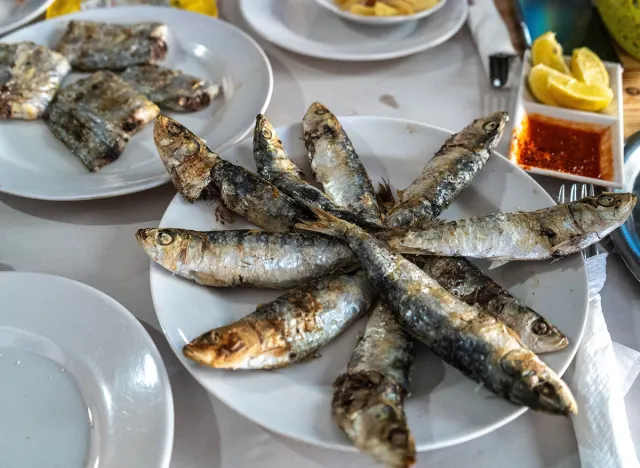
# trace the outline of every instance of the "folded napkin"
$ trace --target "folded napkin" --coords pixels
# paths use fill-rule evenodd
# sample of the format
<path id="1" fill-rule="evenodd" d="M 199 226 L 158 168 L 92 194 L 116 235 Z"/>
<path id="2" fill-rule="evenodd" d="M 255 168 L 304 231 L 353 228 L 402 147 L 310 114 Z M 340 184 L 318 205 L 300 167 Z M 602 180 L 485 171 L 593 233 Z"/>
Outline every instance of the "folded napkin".
<path id="1" fill-rule="evenodd" d="M 467 22 L 478 50 L 483 66 L 493 87 L 511 87 L 518 85 L 517 67 L 519 59 L 510 38 L 508 29 L 493 0 L 471 0 Z M 503 77 L 505 81 L 494 81 Z M 497 70 L 502 69 L 502 73 L 497 72 Z M 490 57 L 494 57 L 493 64 Z M 496 58 L 504 56 L 504 59 Z"/>
<path id="2" fill-rule="evenodd" d="M 599 293 L 606 279 L 606 253 L 586 259 L 586 263 L 589 282 L 589 312 L 584 337 L 576 355 L 574 371 L 570 384 L 578 405 L 578 415 L 573 418 L 573 424 L 576 436 L 582 468 L 640 468 L 630 432 L 623 398 L 640 372 L 640 353 L 617 343 L 612 342 L 605 322 Z"/>

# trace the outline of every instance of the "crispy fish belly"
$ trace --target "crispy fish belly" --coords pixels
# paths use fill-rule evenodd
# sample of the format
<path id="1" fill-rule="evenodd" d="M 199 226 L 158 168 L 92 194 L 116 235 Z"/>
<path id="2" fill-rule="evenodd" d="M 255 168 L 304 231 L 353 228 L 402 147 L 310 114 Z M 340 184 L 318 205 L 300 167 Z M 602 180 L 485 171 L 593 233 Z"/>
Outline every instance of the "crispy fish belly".
<path id="1" fill-rule="evenodd" d="M 300 219 L 309 219 L 311 213 L 293 199 L 279 190 L 276 186 L 244 168 L 224 160 L 207 148 L 205 142 L 179 123 L 165 116 L 159 116 L 154 125 L 154 141 L 165 166 L 174 180 L 174 184 L 183 195 L 192 197 L 196 196 L 212 183 L 218 188 L 223 203 L 226 208 L 246 218 L 259 227 L 274 232 L 286 232 L 291 230 Z"/>
<path id="2" fill-rule="evenodd" d="M 257 116 L 253 142 L 254 148 L 254 157 L 259 175 L 272 183 L 287 195 L 300 198 L 312 205 L 320 208 L 338 217 L 359 225 L 364 228 L 372 230 L 378 230 L 382 228 L 382 224 L 373 224 L 349 210 L 337 205 L 323 192 L 306 181 L 302 171 L 288 156 L 275 130 L 265 117 L 261 114 Z"/>
<path id="3" fill-rule="evenodd" d="M 516 404 L 555 414 L 569 415 L 577 413 L 576 403 L 568 387 L 553 370 L 522 344 L 517 335 L 503 323 L 482 310 L 464 303 L 446 290 L 416 265 L 391 250 L 388 246 L 356 226 L 315 209 L 319 221 L 307 222 L 297 225 L 302 229 L 332 235 L 347 242 L 385 304 L 406 331 L 426 344 L 438 356 L 498 395 Z"/>
<path id="4" fill-rule="evenodd" d="M 129 67 L 120 75 L 123 80 L 127 82 L 138 92 L 157 104 L 160 108 L 180 112 L 191 112 L 200 110 L 208 106 L 212 100 L 218 95 L 220 89 L 218 85 L 184 74 L 179 71 L 152 64 Z"/>
<path id="5" fill-rule="evenodd" d="M 368 453 L 379 462 L 390 468 L 403 468 L 411 466 L 415 461 L 415 443 L 407 424 L 404 409 L 404 401 L 409 392 L 410 375 L 414 356 L 413 339 L 398 324 L 390 312 L 382 303 L 378 303 L 369 318 L 364 334 L 356 346 L 348 366 L 347 372 L 339 376 L 334 383 L 334 391 L 332 403 L 332 414 L 336 423 L 362 452 Z"/>
<path id="6" fill-rule="evenodd" d="M 311 168 L 316 181 L 320 183 L 327 196 L 340 206 L 349 209 L 366 221 L 375 225 L 381 223 L 381 215 L 376 200 L 375 191 L 372 183 L 349 138 L 336 117 L 325 106 L 316 102 L 310 106 L 303 119 L 303 128 L 305 144 L 311 164 Z"/>
<path id="7" fill-rule="evenodd" d="M 308 282 L 333 273 L 348 271 L 356 268 L 356 261 L 348 246 L 329 237 L 306 233 L 273 233 L 255 230 L 226 230 L 205 232 L 164 228 L 148 228 L 138 230 L 136 237 L 140 245 L 152 260 L 173 273 L 206 286 L 221 287 L 247 286 L 280 289 L 300 286 Z"/>
<path id="8" fill-rule="evenodd" d="M 446 223 L 437 223 L 422 230 L 406 230 L 392 231 L 384 235 L 391 247 L 399 252 L 443 256 L 461 256 L 490 259 L 500 264 L 515 260 L 541 260 L 564 256 L 579 251 L 600 240 L 622 224 L 630 214 L 637 200 L 637 196 L 630 193 L 604 193 L 597 197 L 587 197 L 578 201 L 529 212 L 498 213 Z"/>
<path id="9" fill-rule="evenodd" d="M 164 59 L 167 52 L 167 26 L 159 23 L 114 24 L 86 21 L 70 21 L 64 34 L 57 47 L 58 51 L 68 58 L 74 70 L 84 71 L 109 70 L 121 70 L 131 66 L 152 63 Z"/>
<path id="10" fill-rule="evenodd" d="M 420 175 L 405 191 L 399 191 L 400 199 L 396 205 L 390 209 L 385 220 L 386 225 L 392 227 L 410 227 L 437 217 L 472 181 L 475 176 L 484 166 L 501 137 L 508 119 L 506 112 L 496 112 L 486 117 L 476 120 L 461 131 L 447 139 L 443 146 L 425 166 Z"/>
<path id="11" fill-rule="evenodd" d="M 569 342 L 567 337 L 535 311 L 513 296 L 481 271 L 469 261 L 464 258 L 419 256 L 412 260 L 443 287 L 460 299 L 470 305 L 477 306 L 503 322 L 510 328 L 517 333 L 524 344 L 535 353 L 543 353 L 556 351 L 565 348 Z"/>
<path id="12" fill-rule="evenodd" d="M 40 118 L 45 112 L 63 80 L 71 68 L 68 60 L 62 55 L 43 46 L 28 42 L 22 42 L 14 44 L 0 44 L 0 119 L 17 119 L 32 120 Z"/>
<path id="13" fill-rule="evenodd" d="M 50 106 L 45 117 L 47 125 L 54 135 L 66 145 L 86 166 L 93 173 L 117 159 L 122 153 L 131 136 L 159 114 L 159 108 L 134 90 L 114 73 L 105 71 L 95 73 L 66 87 L 59 92 Z"/>
<path id="14" fill-rule="evenodd" d="M 368 312 L 376 295 L 364 272 L 359 271 L 351 274 L 332 276 L 308 284 L 285 294 L 270 303 L 259 305 L 254 312 L 232 324 L 212 330 L 198 337 L 184 347 L 183 352 L 185 356 L 201 364 L 216 368 L 233 369 L 265 369 L 285 367 L 309 357 L 344 331 L 358 318 Z"/>

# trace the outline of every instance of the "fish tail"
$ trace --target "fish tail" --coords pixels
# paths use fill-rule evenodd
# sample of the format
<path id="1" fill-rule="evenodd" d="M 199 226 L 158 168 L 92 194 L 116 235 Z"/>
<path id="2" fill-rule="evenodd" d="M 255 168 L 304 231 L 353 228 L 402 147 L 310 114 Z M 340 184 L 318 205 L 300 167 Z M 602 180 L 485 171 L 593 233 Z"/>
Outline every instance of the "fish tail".
<path id="1" fill-rule="evenodd" d="M 295 197 L 298 202 L 306 206 L 318 218 L 315 220 L 304 220 L 300 223 L 296 224 L 296 228 L 300 229 L 324 234 L 342 239 L 350 229 L 359 229 L 358 227 L 308 203 L 304 200 L 298 197 Z"/>
<path id="2" fill-rule="evenodd" d="M 388 228 L 381 232 L 376 234 L 376 237 L 381 240 L 388 241 L 395 238 L 403 238 L 406 233 L 410 230 L 409 228 L 399 227 L 392 227 Z"/>

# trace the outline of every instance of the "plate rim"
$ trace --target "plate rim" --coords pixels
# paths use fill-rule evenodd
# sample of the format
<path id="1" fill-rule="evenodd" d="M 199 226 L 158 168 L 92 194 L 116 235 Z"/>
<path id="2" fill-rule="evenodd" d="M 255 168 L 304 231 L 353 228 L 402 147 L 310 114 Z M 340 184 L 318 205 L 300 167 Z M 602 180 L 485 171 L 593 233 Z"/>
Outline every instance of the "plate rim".
<path id="1" fill-rule="evenodd" d="M 85 193 L 64 195 L 56 194 L 51 195 L 45 192 L 8 188 L 0 183 L 0 192 L 19 197 L 30 199 L 49 201 L 80 201 L 119 197 L 148 190 L 168 183 L 171 179 L 169 173 L 165 173 L 157 176 L 150 177 L 134 182 L 124 184 L 117 188 L 96 191 L 90 194 Z M 131 5 L 110 8 L 113 9 L 126 10 L 124 17 L 127 17 L 126 12 L 139 12 L 160 11 L 171 12 L 172 15 L 179 15 L 203 17 L 213 21 L 218 22 L 241 36 L 251 44 L 261 57 L 268 73 L 268 89 L 259 113 L 265 113 L 273 97 L 274 83 L 273 68 L 267 55 L 260 45 L 251 35 L 232 23 L 216 18 L 186 10 L 171 7 L 148 5 Z M 82 10 L 69 14 L 47 19 L 12 32 L 3 37 L 1 41 L 11 43 L 13 34 L 28 32 L 33 29 L 44 28 L 46 23 L 58 23 L 90 16 L 96 15 L 99 10 Z M 223 151 L 241 141 L 250 133 L 254 125 L 254 121 L 232 141 L 225 142 L 218 148 L 211 148 L 215 151 Z"/>
<path id="2" fill-rule="evenodd" d="M 437 11 L 441 11 L 452 5 L 458 4 L 463 11 L 461 18 L 457 24 L 449 31 L 436 40 L 396 51 L 392 51 L 383 53 L 361 54 L 349 54 L 336 52 L 320 53 L 299 47 L 293 46 L 288 42 L 267 34 L 259 28 L 255 27 L 253 22 L 248 18 L 246 11 L 246 5 L 253 0 L 239 0 L 239 9 L 244 20 L 252 32 L 274 45 L 285 50 L 301 55 L 320 59 L 351 62 L 369 62 L 396 59 L 409 56 L 437 47 L 450 39 L 461 30 L 466 22 L 469 12 L 469 8 L 466 0 L 447 0 L 445 4 Z M 323 8 L 318 5 L 317 8 Z"/>
<path id="3" fill-rule="evenodd" d="M 4 34 L 9 33 L 17 29 L 38 17 L 48 9 L 52 5 L 55 0 L 44 0 L 38 8 L 31 13 L 3 27 L 0 27 L 0 35 Z"/>
<path id="4" fill-rule="evenodd" d="M 0 281 L 7 277 L 37 281 L 38 280 L 59 282 L 64 283 L 70 287 L 81 289 L 94 296 L 105 303 L 108 308 L 117 312 L 118 316 L 124 318 L 131 326 L 137 335 L 136 339 L 142 340 L 151 355 L 158 369 L 159 378 L 163 391 L 165 404 L 163 405 L 167 416 L 167 423 L 162 435 L 166 442 L 163 447 L 159 448 L 163 468 L 168 468 L 171 462 L 175 435 L 175 408 L 170 380 L 164 361 L 154 341 L 137 318 L 117 300 L 100 290 L 90 285 L 68 277 L 49 273 L 24 271 L 0 271 Z"/>
<path id="5" fill-rule="evenodd" d="M 168 272 L 153 262 L 149 261 L 150 269 L 149 273 L 151 297 L 155 312 L 162 331 L 171 349 L 192 377 L 209 393 L 233 411 L 260 427 L 283 437 L 326 449 L 349 453 L 357 453 L 358 449 L 353 445 L 346 443 L 341 445 L 330 443 L 296 434 L 290 434 L 275 428 L 265 426 L 259 422 L 249 413 L 229 403 L 227 399 L 217 393 L 211 392 L 202 384 L 193 366 L 185 365 L 186 359 L 178 349 L 174 348 L 164 322 L 158 313 L 157 300 L 154 291 L 154 283 L 157 274 Z M 516 419 L 529 410 L 529 407 L 520 407 L 511 414 L 475 432 L 441 442 L 416 445 L 416 452 L 425 452 L 453 446 L 475 439 L 494 431 Z M 564 365 L 555 371 L 561 378 L 574 360 L 578 349 L 583 339 L 588 317 L 589 299 L 588 277 L 584 257 L 580 254 L 582 276 L 585 284 L 583 301 L 585 306 L 576 345 Z M 434 125 L 405 118 L 366 115 L 354 115 L 350 116 L 336 116 L 340 122 L 363 120 L 392 121 L 398 124 L 425 127 L 452 134 L 456 132 Z M 501 158 L 515 170 L 528 178 L 533 184 L 548 200 L 551 206 L 557 204 L 552 196 L 534 179 L 527 172 L 510 162 L 509 159 L 495 151 L 492 156 Z M 165 228 L 164 221 L 170 208 L 176 201 L 181 199 L 181 195 L 176 193 L 165 210 L 157 226 Z M 299 121 L 276 127 L 276 132 L 280 134 L 286 128 L 300 124 Z"/>

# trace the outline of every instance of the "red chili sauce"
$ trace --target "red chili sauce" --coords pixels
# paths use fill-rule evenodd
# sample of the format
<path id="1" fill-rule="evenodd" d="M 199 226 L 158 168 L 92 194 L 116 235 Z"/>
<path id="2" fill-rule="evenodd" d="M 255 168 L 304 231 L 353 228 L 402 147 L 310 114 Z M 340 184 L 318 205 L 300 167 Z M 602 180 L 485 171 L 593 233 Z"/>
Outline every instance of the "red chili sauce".
<path id="1" fill-rule="evenodd" d="M 568 173 L 581 176 L 606 180 L 613 180 L 612 160 L 612 143 L 611 128 L 599 125 L 566 121 L 536 114 L 532 114 L 525 117 L 516 137 L 516 153 L 517 163 L 528 168 L 537 168 Z"/>

